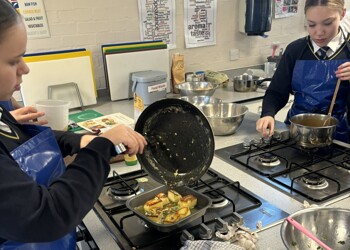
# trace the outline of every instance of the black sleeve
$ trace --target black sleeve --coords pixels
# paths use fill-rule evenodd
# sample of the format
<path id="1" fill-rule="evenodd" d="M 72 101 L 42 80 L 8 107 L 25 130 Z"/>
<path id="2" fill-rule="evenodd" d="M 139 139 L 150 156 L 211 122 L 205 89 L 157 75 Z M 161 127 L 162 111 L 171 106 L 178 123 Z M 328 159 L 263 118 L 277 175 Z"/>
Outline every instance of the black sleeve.
<path id="1" fill-rule="evenodd" d="M 80 150 L 80 145 L 81 137 L 84 135 L 80 134 L 77 134 L 72 132 L 62 131 L 53 131 L 63 156 L 64 157 L 68 155 L 72 155 L 76 153 Z"/>
<path id="2" fill-rule="evenodd" d="M 90 142 L 87 146 L 79 151 L 73 163 L 68 166 L 65 173 L 48 187 L 40 185 L 28 177 L 26 173 L 22 172 L 16 163 L 10 156 L 4 154 L 0 154 L 0 196 L 2 200 L 0 204 L 0 238 L 10 240 L 21 242 L 32 242 L 53 241 L 65 235 L 75 228 L 81 221 L 96 201 L 101 191 L 110 170 L 109 160 L 115 153 L 114 145 L 106 138 L 97 137 Z"/>
<path id="3" fill-rule="evenodd" d="M 261 117 L 268 116 L 274 117 L 276 113 L 284 107 L 288 101 L 290 93 L 292 95 L 292 79 L 294 66 L 299 54 L 301 49 L 305 46 L 305 39 L 300 39 L 287 46 L 287 47 L 282 57 L 270 84 L 267 90 L 263 99 L 262 110 Z"/>

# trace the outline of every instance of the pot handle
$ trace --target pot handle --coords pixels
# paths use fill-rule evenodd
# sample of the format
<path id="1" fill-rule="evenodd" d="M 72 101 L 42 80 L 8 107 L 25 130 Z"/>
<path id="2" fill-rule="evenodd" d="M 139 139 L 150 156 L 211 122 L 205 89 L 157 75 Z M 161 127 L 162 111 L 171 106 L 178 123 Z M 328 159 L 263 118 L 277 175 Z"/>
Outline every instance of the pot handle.
<path id="1" fill-rule="evenodd" d="M 271 78 L 263 78 L 265 79 L 257 80 L 256 83 L 258 86 L 262 84 L 262 83 L 266 81 L 270 81 L 273 79 Z"/>

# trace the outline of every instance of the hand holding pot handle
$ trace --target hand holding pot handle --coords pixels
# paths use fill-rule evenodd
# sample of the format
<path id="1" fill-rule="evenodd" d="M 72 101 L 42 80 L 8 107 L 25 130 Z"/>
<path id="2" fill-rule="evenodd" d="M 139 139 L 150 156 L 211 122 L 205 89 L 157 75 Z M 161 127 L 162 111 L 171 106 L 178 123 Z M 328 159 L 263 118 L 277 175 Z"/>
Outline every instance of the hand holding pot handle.
<path id="1" fill-rule="evenodd" d="M 256 130 L 260 133 L 261 133 L 263 138 L 269 137 L 273 135 L 274 131 L 275 121 L 273 117 L 271 116 L 267 116 L 260 118 L 256 123 Z"/>
<path id="2" fill-rule="evenodd" d="M 104 137 L 108 139 L 115 145 L 123 144 L 126 148 L 125 154 L 126 153 L 132 155 L 139 153 L 143 153 L 144 148 L 147 144 L 146 140 L 142 135 L 135 131 L 131 128 L 122 124 L 121 124 L 117 126 L 116 126 L 100 135 L 100 137 Z"/>

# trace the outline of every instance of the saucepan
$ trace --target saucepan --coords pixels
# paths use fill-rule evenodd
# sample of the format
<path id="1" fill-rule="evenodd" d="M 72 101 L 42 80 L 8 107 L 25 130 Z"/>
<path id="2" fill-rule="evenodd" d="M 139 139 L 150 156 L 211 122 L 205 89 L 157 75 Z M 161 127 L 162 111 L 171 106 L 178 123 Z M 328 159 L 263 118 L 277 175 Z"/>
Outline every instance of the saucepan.
<path id="1" fill-rule="evenodd" d="M 298 145 L 305 148 L 319 148 L 327 146 L 332 143 L 338 121 L 336 118 L 327 116 L 323 114 L 306 113 L 304 114 L 299 114 L 290 118 L 291 127 L 290 125 L 290 137 L 295 140 Z M 330 120 L 327 122 L 327 126 L 324 125 L 327 118 Z"/>
<path id="2" fill-rule="evenodd" d="M 261 79 L 259 76 L 254 76 L 246 74 L 242 74 L 244 75 L 235 76 L 233 80 L 234 88 L 235 91 L 240 92 L 245 92 L 256 91 L 259 85 L 266 81 L 271 81 L 271 78 L 265 78 Z"/>

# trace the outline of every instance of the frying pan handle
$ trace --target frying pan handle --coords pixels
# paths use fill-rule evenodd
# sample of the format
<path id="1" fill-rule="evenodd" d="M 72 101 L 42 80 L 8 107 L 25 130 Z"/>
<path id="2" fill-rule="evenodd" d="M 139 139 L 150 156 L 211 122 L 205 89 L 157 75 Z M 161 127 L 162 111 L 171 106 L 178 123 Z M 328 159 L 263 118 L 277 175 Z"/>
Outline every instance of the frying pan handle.
<path id="1" fill-rule="evenodd" d="M 115 146 L 115 147 L 117 154 L 120 154 L 125 152 L 126 151 L 126 147 L 121 143 L 116 145 Z"/>
<path id="2" fill-rule="evenodd" d="M 266 81 L 270 81 L 273 79 L 271 78 L 263 78 L 265 79 L 257 80 L 256 83 L 258 86 L 262 84 L 262 83 Z"/>

